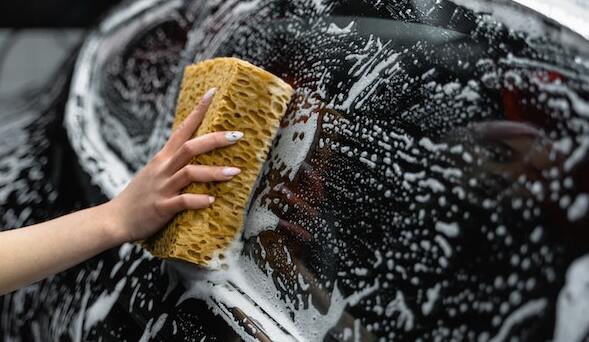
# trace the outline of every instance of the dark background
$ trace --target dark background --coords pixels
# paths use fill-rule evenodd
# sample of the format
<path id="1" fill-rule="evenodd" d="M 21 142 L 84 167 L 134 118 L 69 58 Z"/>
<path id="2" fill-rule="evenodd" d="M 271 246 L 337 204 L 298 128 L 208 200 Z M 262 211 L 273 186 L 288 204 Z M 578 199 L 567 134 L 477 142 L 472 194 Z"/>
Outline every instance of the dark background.
<path id="1" fill-rule="evenodd" d="M 61 28 L 68 27 L 86 27 L 93 24 L 113 5 L 122 1 L 120 0 L 16 0 L 2 0 L 0 3 L 0 27 L 5 28 L 43 27 L 44 28 L 57 27 Z"/>

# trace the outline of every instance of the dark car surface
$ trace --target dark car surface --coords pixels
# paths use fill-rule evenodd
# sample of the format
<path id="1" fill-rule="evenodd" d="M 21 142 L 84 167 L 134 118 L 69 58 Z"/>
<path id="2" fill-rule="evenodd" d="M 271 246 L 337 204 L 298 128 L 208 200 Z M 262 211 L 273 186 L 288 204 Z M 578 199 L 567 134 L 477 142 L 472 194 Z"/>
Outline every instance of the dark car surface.
<path id="1" fill-rule="evenodd" d="M 244 233 L 236 240 L 234 254 L 215 270 L 155 259 L 138 246 L 128 244 L 107 252 L 75 268 L 0 299 L 0 335 L 4 341 L 221 341 L 244 340 L 275 341 L 587 341 L 589 330 L 589 43 L 574 23 L 589 10 L 577 4 L 568 21 L 509 2 L 426 1 L 228 0 L 224 1 L 144 0 L 126 2 L 106 17 L 85 40 L 70 74 L 59 75 L 42 110 L 33 108 L 3 131 L 0 164 L 1 227 L 19 227 L 114 197 L 163 144 L 169 133 L 184 66 L 216 56 L 236 56 L 270 70 L 291 84 L 296 92 L 247 210 Z"/>

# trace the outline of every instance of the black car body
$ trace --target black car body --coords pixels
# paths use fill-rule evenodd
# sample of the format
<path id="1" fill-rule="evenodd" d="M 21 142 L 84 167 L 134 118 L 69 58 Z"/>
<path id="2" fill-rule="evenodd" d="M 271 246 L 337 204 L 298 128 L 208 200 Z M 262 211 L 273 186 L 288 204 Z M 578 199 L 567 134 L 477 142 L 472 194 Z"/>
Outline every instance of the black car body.
<path id="1" fill-rule="evenodd" d="M 589 66 L 587 37 L 578 21 L 589 9 L 571 1 L 555 7 L 569 14 L 545 12 L 544 1 L 457 2 L 416 0 L 384 1 L 271 0 L 227 1 L 143 0 L 125 3 L 115 10 L 89 35 L 79 53 L 71 78 L 60 75 L 45 110 L 30 114 L 30 120 L 20 124 L 22 143 L 8 140 L 2 162 L 3 227 L 18 227 L 114 197 L 163 144 L 169 133 L 183 67 L 208 58 L 233 55 L 264 67 L 292 84 L 296 92 L 246 213 L 246 226 L 226 270 L 207 271 L 188 265 L 154 259 L 138 246 L 128 245 L 105 253 L 73 269 L 2 298 L 0 329 L 4 340 L 115 341 L 289 340 L 382 341 L 587 341 L 589 329 L 589 258 Z M 60 126 L 63 113 L 66 141 Z"/>

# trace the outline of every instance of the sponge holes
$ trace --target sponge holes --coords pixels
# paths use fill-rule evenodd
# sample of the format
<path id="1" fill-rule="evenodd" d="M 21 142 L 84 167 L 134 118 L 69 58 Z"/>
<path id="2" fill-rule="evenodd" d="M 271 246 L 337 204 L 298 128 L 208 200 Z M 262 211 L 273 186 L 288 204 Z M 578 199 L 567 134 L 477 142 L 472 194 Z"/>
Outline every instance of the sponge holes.
<path id="1" fill-rule="evenodd" d="M 238 91 L 235 95 L 238 97 L 248 99 L 250 99 L 252 96 L 253 98 L 252 94 L 244 92 L 245 91 Z"/>
<path id="2" fill-rule="evenodd" d="M 247 87 L 250 85 L 250 81 L 244 78 L 237 78 L 236 82 L 240 85 Z"/>
<path id="3" fill-rule="evenodd" d="M 267 137 L 273 136 L 272 135 L 272 134 L 270 130 L 266 128 L 263 128 L 261 132 Z"/>
<path id="4" fill-rule="evenodd" d="M 232 159 L 232 161 L 238 165 L 246 165 L 247 163 L 247 161 L 241 157 L 239 156 L 234 156 L 230 159 Z"/>
<path id="5" fill-rule="evenodd" d="M 236 108 L 237 107 L 235 103 L 229 96 L 225 96 L 224 98 L 223 96 L 224 106 L 222 107 L 229 109 L 229 111 L 234 111 Z"/>
<path id="6" fill-rule="evenodd" d="M 241 146 L 247 148 L 251 147 L 251 143 L 250 142 L 246 140 L 242 140 L 241 142 L 240 140 L 240 145 L 243 145 Z M 245 132 L 243 133 L 247 134 L 249 133 Z"/>
<path id="7" fill-rule="evenodd" d="M 272 117 L 269 112 L 270 107 L 266 106 L 262 106 L 258 108 L 248 108 L 247 115 L 248 116 L 255 120 L 255 122 L 259 122 L 259 119 L 262 119 L 266 121 L 266 117 L 270 118 Z"/>
<path id="8" fill-rule="evenodd" d="M 249 126 L 255 126 L 256 124 L 253 118 L 247 115 L 242 115 L 241 119 L 243 124 L 245 124 L 241 126 L 245 126 L 246 124 Z M 246 129 L 250 129 L 251 131 L 251 128 L 243 128 Z M 257 132 L 254 130 L 250 132 Z M 246 132 L 247 134 L 247 131 Z"/>
<path id="9" fill-rule="evenodd" d="M 285 106 L 284 107 L 284 102 L 273 102 L 272 105 L 274 111 L 277 112 L 284 112 Z"/>
<path id="10" fill-rule="evenodd" d="M 256 146 L 258 147 L 262 147 L 266 146 L 266 142 L 265 142 L 262 140 L 256 137 L 253 141 Z"/>
<path id="11" fill-rule="evenodd" d="M 190 249 L 186 252 L 188 253 L 190 257 L 197 259 L 202 259 L 202 257 L 200 253 L 194 250 Z"/>
<path id="12" fill-rule="evenodd" d="M 266 126 L 268 122 L 264 116 L 266 115 L 262 115 L 257 111 L 253 110 L 249 110 L 248 113 L 248 117 L 252 118 L 256 124 L 257 124 L 262 127 Z"/>

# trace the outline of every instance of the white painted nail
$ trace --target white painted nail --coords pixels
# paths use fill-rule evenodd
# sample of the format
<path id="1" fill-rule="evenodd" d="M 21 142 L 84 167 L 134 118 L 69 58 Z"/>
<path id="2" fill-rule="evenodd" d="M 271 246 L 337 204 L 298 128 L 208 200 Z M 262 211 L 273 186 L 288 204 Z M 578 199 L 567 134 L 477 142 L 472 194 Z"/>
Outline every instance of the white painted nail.
<path id="1" fill-rule="evenodd" d="M 227 167 L 223 169 L 223 174 L 226 176 L 235 176 L 241 173 L 241 171 L 239 168 L 231 167 Z"/>
<path id="2" fill-rule="evenodd" d="M 210 196 L 209 197 L 209 203 L 212 204 L 214 203 L 216 199 L 214 198 L 216 197 Z"/>
<path id="3" fill-rule="evenodd" d="M 208 90 L 203 97 L 203 101 L 210 101 L 214 96 L 218 89 L 216 88 L 212 88 Z"/>
<path id="4" fill-rule="evenodd" d="M 244 132 L 234 131 L 232 132 L 228 132 L 225 134 L 226 138 L 229 142 L 236 142 L 240 140 L 244 137 Z"/>

